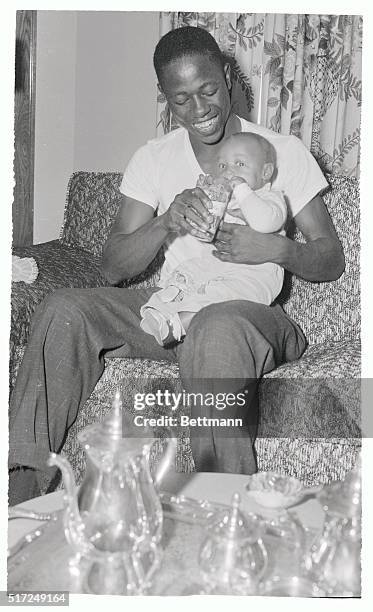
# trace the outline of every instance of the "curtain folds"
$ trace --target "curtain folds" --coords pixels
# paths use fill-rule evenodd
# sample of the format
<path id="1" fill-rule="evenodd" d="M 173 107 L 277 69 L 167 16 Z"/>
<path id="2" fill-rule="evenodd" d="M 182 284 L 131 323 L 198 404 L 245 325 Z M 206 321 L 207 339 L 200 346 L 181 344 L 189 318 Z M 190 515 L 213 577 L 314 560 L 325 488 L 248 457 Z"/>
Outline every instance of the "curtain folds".
<path id="1" fill-rule="evenodd" d="M 164 12 L 160 15 L 160 36 L 172 29 L 189 25 L 203 27 L 213 35 L 232 66 L 233 79 L 232 104 L 234 111 L 251 121 L 259 123 L 277 132 L 298 136 L 313 154 L 324 171 L 351 176 L 359 176 L 361 99 L 362 17 L 357 15 L 313 15 L 242 13 L 208 13 Z M 159 95 L 157 119 L 157 133 L 162 134 L 174 128 L 165 100 Z"/>

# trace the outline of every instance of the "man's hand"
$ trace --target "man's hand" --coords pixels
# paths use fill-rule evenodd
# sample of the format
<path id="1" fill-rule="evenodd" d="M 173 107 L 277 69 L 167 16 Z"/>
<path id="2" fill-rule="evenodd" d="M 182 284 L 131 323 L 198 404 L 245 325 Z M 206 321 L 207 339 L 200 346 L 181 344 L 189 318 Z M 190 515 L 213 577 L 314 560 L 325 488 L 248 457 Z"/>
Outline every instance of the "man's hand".
<path id="1" fill-rule="evenodd" d="M 217 250 L 213 252 L 213 255 L 222 261 L 249 264 L 259 264 L 276 261 L 277 245 L 277 236 L 273 234 L 266 234 L 253 230 L 250 226 L 233 224 L 224 222 L 221 226 L 216 238 L 215 245 Z"/>
<path id="2" fill-rule="evenodd" d="M 249 264 L 259 264 L 270 262 L 277 264 L 294 274 L 306 280 L 314 282 L 324 282 L 338 279 L 344 271 L 344 259 L 343 250 L 321 197 L 316 195 L 295 217 L 296 224 L 306 240 L 306 243 L 295 241 L 277 233 L 267 234 L 255 231 L 249 226 L 223 223 L 217 236 L 215 256 L 222 261 Z"/>
<path id="3" fill-rule="evenodd" d="M 178 234 L 182 234 L 189 233 L 198 238 L 205 238 L 213 218 L 208 209 L 210 201 L 208 197 L 202 189 L 197 187 L 192 189 L 185 189 L 182 193 L 177 195 L 167 211 L 162 216 L 165 226 L 169 232 L 174 232 Z"/>

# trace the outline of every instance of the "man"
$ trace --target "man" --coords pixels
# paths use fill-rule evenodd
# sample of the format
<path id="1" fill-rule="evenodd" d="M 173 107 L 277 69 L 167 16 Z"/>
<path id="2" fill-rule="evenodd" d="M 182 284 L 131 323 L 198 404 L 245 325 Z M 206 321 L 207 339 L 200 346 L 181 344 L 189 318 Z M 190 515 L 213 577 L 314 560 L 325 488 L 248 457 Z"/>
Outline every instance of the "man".
<path id="1" fill-rule="evenodd" d="M 212 250 L 219 260 L 247 264 L 276 263 L 307 280 L 324 281 L 337 279 L 345 268 L 342 249 L 319 193 L 326 183 L 316 163 L 297 138 L 278 135 L 241 119 L 231 112 L 230 92 L 231 84 L 230 71 L 214 39 L 203 29 L 188 27 L 168 32 L 158 44 L 153 58 L 160 89 L 165 95 L 175 119 L 182 128 L 149 143 L 137 151 L 126 169 L 122 183 L 123 205 L 115 222 L 104 252 L 103 271 L 113 286 L 144 271 L 161 248 L 165 247 L 165 261 L 161 273 L 161 279 L 187 258 Z M 253 473 L 256 467 L 248 432 L 255 429 L 255 403 L 257 379 L 283 362 L 299 358 L 306 346 L 303 334 L 278 305 L 267 306 L 239 300 L 208 306 L 195 315 L 183 343 L 162 348 L 153 337 L 140 329 L 140 309 L 155 289 L 130 290 L 112 288 L 59 290 L 45 300 L 35 312 L 32 331 L 12 398 L 10 432 L 10 498 L 13 503 L 34 495 L 50 450 L 59 451 L 80 406 L 86 401 L 103 371 L 103 352 L 126 345 L 126 355 L 179 362 L 181 379 L 186 391 L 198 393 L 237 393 L 245 390 L 246 403 L 243 408 L 237 401 L 229 409 L 229 417 L 242 417 L 245 427 L 233 429 L 227 438 L 207 426 L 197 433 L 191 430 L 192 451 L 197 470 Z M 291 213 L 307 241 L 305 245 L 276 234 L 260 234 L 247 226 L 224 223 L 214 246 L 200 240 L 211 219 L 207 208 L 208 200 L 202 189 L 193 188 L 200 172 L 214 173 L 220 148 L 227 137 L 241 131 L 254 131 L 268 138 L 276 149 L 278 164 L 276 186 L 285 192 Z M 214 408 L 208 408 L 200 402 L 192 406 L 192 416 L 214 414 Z"/>

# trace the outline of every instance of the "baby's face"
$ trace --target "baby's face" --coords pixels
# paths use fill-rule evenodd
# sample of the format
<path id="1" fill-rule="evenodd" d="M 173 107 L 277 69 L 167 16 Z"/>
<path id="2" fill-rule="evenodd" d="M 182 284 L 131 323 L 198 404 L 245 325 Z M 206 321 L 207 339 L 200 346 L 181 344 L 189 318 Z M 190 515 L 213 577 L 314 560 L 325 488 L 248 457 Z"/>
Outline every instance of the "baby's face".
<path id="1" fill-rule="evenodd" d="M 218 160 L 218 168 L 221 175 L 229 179 L 235 176 L 244 179 L 253 190 L 261 188 L 265 183 L 263 174 L 264 172 L 263 153 L 260 146 L 255 142 L 238 138 L 230 138 L 222 147 L 219 153 Z"/>

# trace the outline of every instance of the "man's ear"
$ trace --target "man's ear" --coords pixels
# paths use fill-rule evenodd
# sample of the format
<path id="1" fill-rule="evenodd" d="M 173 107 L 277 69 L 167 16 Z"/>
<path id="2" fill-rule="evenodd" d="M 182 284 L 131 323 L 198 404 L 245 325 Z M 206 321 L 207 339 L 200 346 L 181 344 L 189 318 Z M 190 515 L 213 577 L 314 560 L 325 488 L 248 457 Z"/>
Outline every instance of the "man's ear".
<path id="1" fill-rule="evenodd" d="M 229 62 L 226 62 L 224 66 L 224 70 L 225 80 L 229 91 L 231 90 L 232 86 L 231 70 L 231 66 Z"/>
<path id="2" fill-rule="evenodd" d="M 269 182 L 271 179 L 274 173 L 274 165 L 272 162 L 268 162 L 264 164 L 263 169 L 263 179 L 267 182 Z"/>

